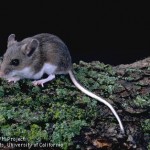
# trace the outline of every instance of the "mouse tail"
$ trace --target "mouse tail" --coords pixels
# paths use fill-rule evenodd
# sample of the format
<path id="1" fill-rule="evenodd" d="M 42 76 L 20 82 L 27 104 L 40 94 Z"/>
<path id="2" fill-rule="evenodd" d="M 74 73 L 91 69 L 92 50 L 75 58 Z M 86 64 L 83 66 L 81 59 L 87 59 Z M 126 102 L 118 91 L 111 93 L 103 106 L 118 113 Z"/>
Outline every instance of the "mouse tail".
<path id="1" fill-rule="evenodd" d="M 68 72 L 71 79 L 75 86 L 84 93 L 93 98 L 104 104 L 109 107 L 112 112 L 116 118 L 118 122 L 122 133 L 124 134 L 125 133 L 123 125 L 120 118 L 115 110 L 112 105 L 107 102 L 107 101 L 91 92 L 82 86 L 76 79 L 72 71 L 71 70 Z"/>

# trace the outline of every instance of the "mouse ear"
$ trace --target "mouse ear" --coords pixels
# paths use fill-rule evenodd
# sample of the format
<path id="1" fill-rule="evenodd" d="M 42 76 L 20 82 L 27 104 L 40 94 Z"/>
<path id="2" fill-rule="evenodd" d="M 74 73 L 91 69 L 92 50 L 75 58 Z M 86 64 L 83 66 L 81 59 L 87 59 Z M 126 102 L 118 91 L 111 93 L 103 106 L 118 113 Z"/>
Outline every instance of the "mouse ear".
<path id="1" fill-rule="evenodd" d="M 26 44 L 23 45 L 21 49 L 25 55 L 30 56 L 28 57 L 32 56 L 32 55 L 35 51 L 39 45 L 39 41 L 35 39 L 32 39 L 31 41 Z"/>
<path id="2" fill-rule="evenodd" d="M 15 34 L 11 34 L 10 36 L 9 34 L 8 40 L 7 47 L 11 46 L 12 44 L 16 43 L 15 36 Z"/>

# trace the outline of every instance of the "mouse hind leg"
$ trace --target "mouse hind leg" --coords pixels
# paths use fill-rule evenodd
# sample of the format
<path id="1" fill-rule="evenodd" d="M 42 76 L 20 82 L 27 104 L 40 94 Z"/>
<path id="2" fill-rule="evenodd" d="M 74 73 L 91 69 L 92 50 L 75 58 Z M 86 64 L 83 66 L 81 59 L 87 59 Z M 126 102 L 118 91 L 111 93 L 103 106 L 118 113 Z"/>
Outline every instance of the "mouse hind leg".
<path id="1" fill-rule="evenodd" d="M 34 76 L 35 80 L 37 77 L 37 79 L 42 77 L 40 76 L 43 76 L 44 73 L 48 75 L 48 77 L 44 79 L 37 80 L 32 82 L 34 86 L 41 85 L 43 87 L 44 87 L 44 83 L 45 83 L 54 79 L 55 77 L 55 72 L 57 67 L 54 65 L 49 63 L 45 63 L 40 71 L 36 74 Z"/>
<path id="2" fill-rule="evenodd" d="M 47 78 L 39 80 L 34 81 L 32 82 L 34 86 L 41 85 L 43 87 L 44 87 L 44 83 L 45 83 L 54 79 L 55 77 L 55 75 L 51 74 L 47 77 Z"/>

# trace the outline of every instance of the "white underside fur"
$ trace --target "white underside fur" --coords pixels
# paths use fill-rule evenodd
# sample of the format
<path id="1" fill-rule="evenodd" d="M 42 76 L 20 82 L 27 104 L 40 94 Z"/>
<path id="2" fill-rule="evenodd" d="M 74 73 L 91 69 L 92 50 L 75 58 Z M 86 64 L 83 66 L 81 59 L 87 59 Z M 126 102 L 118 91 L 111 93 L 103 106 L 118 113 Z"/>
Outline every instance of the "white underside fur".
<path id="1" fill-rule="evenodd" d="M 31 67 L 27 67 L 22 70 L 17 71 L 19 70 L 17 70 L 13 71 L 12 74 L 14 76 L 19 76 L 21 78 L 36 79 L 40 79 L 43 75 L 43 74 L 47 73 L 46 74 L 50 75 L 51 74 L 55 74 L 55 71 L 57 67 L 56 66 L 51 64 L 45 63 L 42 68 L 39 72 L 35 74 L 32 70 Z"/>

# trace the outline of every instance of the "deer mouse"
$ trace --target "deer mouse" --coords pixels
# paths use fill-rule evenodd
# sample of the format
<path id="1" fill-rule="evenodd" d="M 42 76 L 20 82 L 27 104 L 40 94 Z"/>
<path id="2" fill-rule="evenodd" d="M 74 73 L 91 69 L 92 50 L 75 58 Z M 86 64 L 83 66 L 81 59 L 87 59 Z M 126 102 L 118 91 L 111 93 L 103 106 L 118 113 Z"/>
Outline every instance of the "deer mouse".
<path id="1" fill-rule="evenodd" d="M 41 33 L 43 34 L 39 34 L 32 37 L 25 38 L 24 40 L 18 42 L 15 40 L 15 36 L 16 35 L 12 34 L 8 37 L 7 49 L 4 55 L 3 60 L 1 64 L 0 75 L 0 77 L 5 79 L 9 82 L 12 82 L 10 81 L 16 82 L 22 79 L 26 78 L 30 79 L 34 79 L 36 81 L 33 81 L 33 85 L 39 85 L 43 86 L 44 84 L 45 83 L 55 78 L 55 75 L 60 74 L 66 74 L 68 73 L 72 81 L 76 87 L 84 93 L 109 107 L 112 112 L 115 116 L 118 122 L 122 133 L 124 133 L 124 128 L 122 123 L 117 113 L 111 104 L 110 104 L 104 99 L 96 95 L 85 88 L 77 81 L 73 73 L 72 68 L 73 70 L 72 64 L 71 57 L 68 49 L 64 42 L 58 37 L 54 35 L 46 33 Z M 41 79 L 43 75 L 47 73 L 48 77 L 44 79 Z"/>

